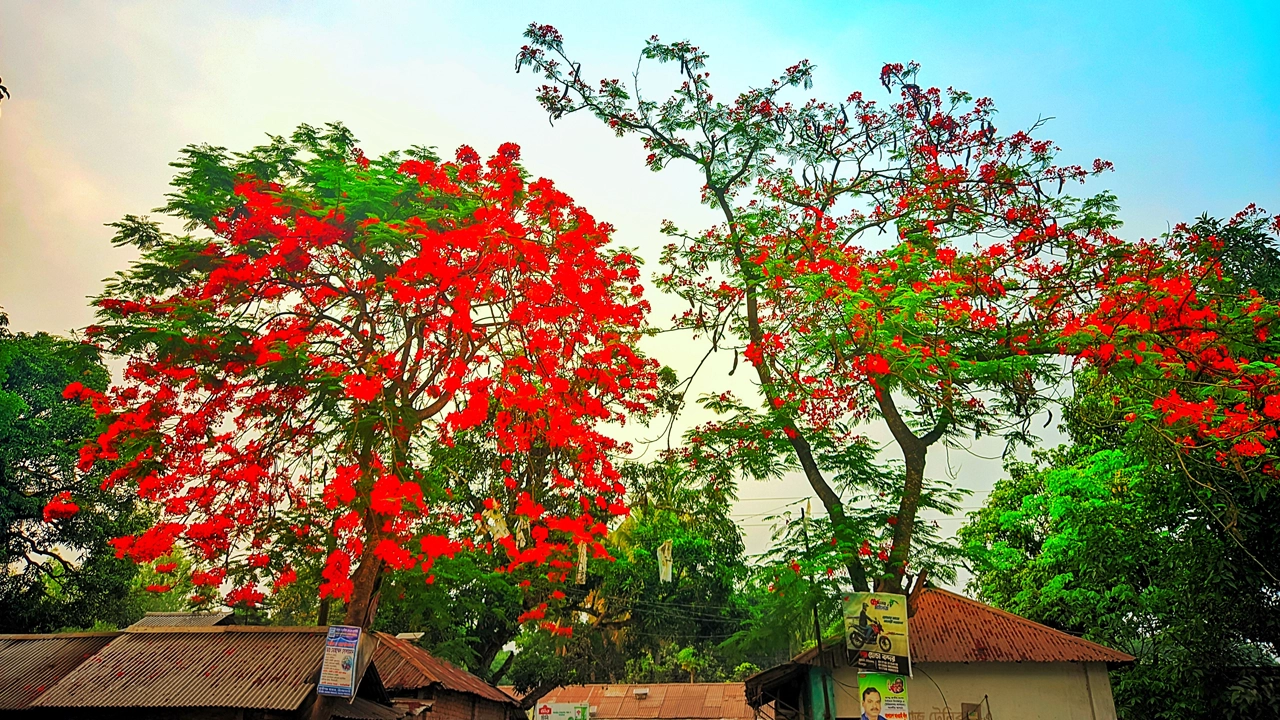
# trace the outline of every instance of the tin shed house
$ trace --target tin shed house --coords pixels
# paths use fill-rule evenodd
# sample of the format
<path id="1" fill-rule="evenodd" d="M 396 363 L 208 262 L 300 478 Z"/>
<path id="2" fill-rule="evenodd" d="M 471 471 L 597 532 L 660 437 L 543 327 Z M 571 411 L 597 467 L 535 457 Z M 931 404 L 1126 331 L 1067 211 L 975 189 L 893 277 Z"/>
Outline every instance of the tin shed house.
<path id="1" fill-rule="evenodd" d="M 937 588 L 922 588 L 910 597 L 909 636 L 912 675 L 909 679 L 908 706 L 910 720 L 979 720 L 1015 718 L 1030 720 L 1116 720 L 1116 715 L 1107 668 L 1133 662 L 1131 656 L 1022 618 L 960 595 Z M 851 666 L 843 640 L 826 642 L 821 653 L 815 648 L 784 664 L 759 673 L 746 681 L 747 702 L 758 708 L 771 704 L 778 720 L 842 720 L 862 717 L 858 670 Z"/>

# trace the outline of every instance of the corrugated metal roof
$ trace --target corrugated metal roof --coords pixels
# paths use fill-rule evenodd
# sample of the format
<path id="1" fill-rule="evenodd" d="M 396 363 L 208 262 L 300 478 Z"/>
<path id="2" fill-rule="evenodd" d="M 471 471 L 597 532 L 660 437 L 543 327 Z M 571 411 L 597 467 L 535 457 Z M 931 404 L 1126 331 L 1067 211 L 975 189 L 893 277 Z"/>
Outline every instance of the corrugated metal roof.
<path id="1" fill-rule="evenodd" d="M 1057 630 L 940 588 L 923 588 L 910 597 L 913 613 L 908 620 L 911 662 L 1092 662 L 1127 663 L 1135 660 L 1132 656 Z M 794 658 L 799 662 L 811 662 L 817 651 L 812 649 Z"/>
<path id="2" fill-rule="evenodd" d="M 910 648 L 913 660 L 924 662 L 1102 662 L 1121 663 L 1134 661 L 1132 656 L 1057 630 L 960 595 L 936 588 L 925 588 L 915 594 L 911 601 L 915 612 L 908 620 Z"/>
<path id="3" fill-rule="evenodd" d="M 7 710 L 25 709 L 42 693 L 118 636 L 118 632 L 66 633 L 54 635 L 0 635 L 0 709 Z"/>
<path id="4" fill-rule="evenodd" d="M 229 611 L 207 613 L 185 612 L 149 612 L 141 619 L 129 627 L 133 628 L 148 627 L 204 627 L 230 624 L 229 620 L 233 617 L 233 613 Z"/>
<path id="5" fill-rule="evenodd" d="M 337 702 L 331 717 L 345 720 L 399 720 L 405 717 L 406 709 L 384 706 L 366 699 L 357 697 L 349 703 L 343 702 Z"/>
<path id="6" fill-rule="evenodd" d="M 755 712 L 746 702 L 744 683 L 650 683 L 571 686 L 556 688 L 545 695 L 534 709 L 533 716 L 537 718 L 537 708 L 550 703 L 588 704 L 594 708 L 592 718 L 600 720 L 636 720 L 641 718 L 660 720 L 754 720 Z M 642 697 L 637 697 L 636 690 L 647 690 Z"/>
<path id="7" fill-rule="evenodd" d="M 476 676 L 428 653 L 419 646 L 386 633 L 377 633 L 378 645 L 374 653 L 374 662 L 385 687 L 392 692 L 425 688 L 437 684 L 450 691 L 474 694 L 491 701 L 516 706 L 516 701 L 505 693 Z"/>
<path id="8" fill-rule="evenodd" d="M 32 707 L 229 707 L 284 710 L 295 710 L 313 689 L 326 641 L 326 627 L 257 627 L 221 626 L 214 627 L 160 628 L 130 628 L 40 696 Z"/>

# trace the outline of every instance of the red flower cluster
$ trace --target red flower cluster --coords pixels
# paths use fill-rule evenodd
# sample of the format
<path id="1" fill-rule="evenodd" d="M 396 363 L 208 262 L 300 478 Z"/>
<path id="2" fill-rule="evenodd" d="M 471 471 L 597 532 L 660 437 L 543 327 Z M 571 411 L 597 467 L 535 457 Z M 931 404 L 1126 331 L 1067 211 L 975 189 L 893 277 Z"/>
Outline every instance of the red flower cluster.
<path id="1" fill-rule="evenodd" d="M 157 511 L 161 521 L 142 534 L 113 541 L 119 554 L 143 563 L 165 556 L 179 543 L 194 551 L 197 583 L 212 597 L 227 567 L 237 587 L 225 600 L 254 606 L 262 599 L 255 588 L 283 588 L 297 574 L 271 565 L 323 551 L 319 529 L 331 535 L 320 595 L 348 600 L 357 591 L 352 572 L 366 565 L 429 569 L 436 558 L 468 549 L 506 547 L 513 563 L 570 562 L 574 542 L 598 546 L 608 516 L 626 513 L 620 477 L 610 458 L 621 447 L 599 428 L 647 411 L 657 388 L 656 365 L 636 350 L 647 312 L 633 256 L 608 250 L 610 230 L 543 178 L 530 182 L 516 163 L 520 150 L 508 143 L 486 162 L 471 148 L 461 147 L 453 163 L 425 158 L 375 163 L 354 150 L 346 163 L 317 162 L 314 175 L 240 176 L 226 207 L 197 220 L 211 231 L 174 269 L 181 283 L 141 282 L 163 253 L 153 242 L 139 243 L 145 257 L 118 295 L 97 301 L 103 319 L 92 334 L 106 349 L 127 356 L 126 383 L 103 396 L 73 384 L 66 396 L 94 404 L 104 432 L 81 453 L 83 470 L 102 459 L 120 462 L 108 483 L 130 483 Z M 424 441 L 451 443 L 463 432 L 479 437 L 508 460 L 510 498 L 501 501 L 521 516 L 520 543 L 509 536 L 476 543 L 458 523 L 449 488 L 428 480 L 412 460 Z M 550 517 L 534 498 L 551 493 L 583 507 L 575 518 Z M 527 456 L 535 448 L 553 460 L 541 476 L 530 472 Z M 75 505 L 50 503 L 46 515 L 63 518 Z M 456 538 L 430 532 L 440 521 L 458 530 Z"/>
<path id="2" fill-rule="evenodd" d="M 43 510 L 43 518 L 45 522 L 51 522 L 58 519 L 64 519 L 74 516 L 79 510 L 79 506 L 71 501 L 71 495 L 69 491 L 62 491 L 55 495 L 46 505 Z"/>

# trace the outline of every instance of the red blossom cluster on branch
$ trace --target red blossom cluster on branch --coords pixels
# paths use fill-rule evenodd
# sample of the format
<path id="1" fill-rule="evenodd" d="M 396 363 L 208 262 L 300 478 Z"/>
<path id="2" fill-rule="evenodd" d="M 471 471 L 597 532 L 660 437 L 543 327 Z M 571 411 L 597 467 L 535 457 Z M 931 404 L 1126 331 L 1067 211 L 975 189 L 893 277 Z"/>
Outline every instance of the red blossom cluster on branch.
<path id="1" fill-rule="evenodd" d="M 233 158 L 218 149 L 190 148 L 169 209 L 207 233 L 175 237 L 138 218 L 125 218 L 118 241 L 138 245 L 144 256 L 97 301 L 102 322 L 89 331 L 95 341 L 128 359 L 124 384 L 103 395 L 74 385 L 66 394 L 93 404 L 105 429 L 81 454 L 82 470 L 103 459 L 120 463 L 105 483 L 130 483 L 160 514 L 152 529 L 115 541 L 118 553 L 143 564 L 167 557 L 179 544 L 196 553 L 193 579 L 206 603 L 228 581 L 227 603 L 253 605 L 298 578 L 289 558 L 325 553 L 321 595 L 348 601 L 348 621 L 363 623 L 381 567 L 429 569 L 436 558 L 466 550 L 503 548 L 512 562 L 574 567 L 575 545 L 599 546 L 607 518 L 627 511 L 612 455 L 624 449 L 599 427 L 645 414 L 656 389 L 656 364 L 636 351 L 647 310 L 632 255 L 608 249 L 610 231 L 546 179 L 527 180 L 515 145 L 504 145 L 486 161 L 465 145 L 449 163 L 425 153 L 369 159 L 338 126 L 325 135 L 304 127 L 290 140 Z M 507 496 L 489 499 L 490 510 L 509 502 L 528 524 L 517 534 L 427 531 L 431 527 L 459 527 L 465 511 L 450 504 L 451 488 L 427 484 L 421 467 L 427 445 L 478 431 L 505 461 Z M 539 499 L 576 498 L 578 511 L 564 517 L 545 515 Z M 290 157 L 278 166 L 259 161 L 268 150 Z M 51 504 L 46 513 L 57 517 L 67 505 Z"/>
<path id="2" fill-rule="evenodd" d="M 1011 133 L 997 131 L 994 102 L 955 89 L 921 86 L 916 63 L 884 65 L 879 80 L 891 97 L 885 106 L 856 91 L 840 102 L 787 100 L 788 90 L 811 87 L 815 66 L 802 60 L 769 82 L 722 100 L 712 93 L 707 53 L 688 42 L 647 41 L 640 58 L 667 64 L 677 81 L 666 96 L 651 96 L 653 83 L 587 82 L 555 27 L 531 24 L 516 63 L 546 78 L 536 95 L 552 119 L 586 110 L 619 135 L 638 135 L 655 170 L 680 161 L 699 170 L 701 200 L 724 215 L 722 224 L 694 233 L 664 225 L 674 242 L 665 250 L 659 286 L 690 306 L 675 322 L 706 340 L 710 352 L 729 350 L 748 359 L 763 396 L 765 412 L 751 416 L 754 439 L 737 423 L 716 423 L 693 432 L 698 437 L 729 434 L 720 447 L 751 452 L 779 430 L 831 519 L 855 588 L 872 586 L 858 558 L 862 540 L 815 447 L 866 421 L 882 421 L 901 451 L 906 468 L 888 564 L 876 577 L 887 590 L 901 589 L 909 559 L 929 447 L 993 434 L 1019 445 L 1037 440 L 1029 421 L 1047 409 L 1072 368 L 1089 363 L 1124 378 L 1130 395 L 1116 402 L 1134 415 L 1195 429 L 1180 441 L 1223 463 L 1271 455 L 1266 399 L 1270 392 L 1272 300 L 1250 300 L 1220 281 L 1211 253 L 1185 253 L 1180 239 L 1137 243 L 1116 238 L 1115 198 L 1106 192 L 1083 200 L 1065 192 L 1066 186 L 1111 169 L 1110 162 L 1059 165 L 1053 143 L 1036 136 L 1043 122 Z M 1149 395 L 1152 380 L 1184 384 L 1179 394 Z"/>

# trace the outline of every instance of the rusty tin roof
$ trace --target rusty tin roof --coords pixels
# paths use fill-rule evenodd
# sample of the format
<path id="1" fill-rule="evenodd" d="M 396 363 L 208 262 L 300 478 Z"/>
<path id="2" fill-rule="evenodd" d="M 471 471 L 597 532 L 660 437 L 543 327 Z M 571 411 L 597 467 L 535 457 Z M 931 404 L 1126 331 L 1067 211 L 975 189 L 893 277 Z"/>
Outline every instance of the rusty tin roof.
<path id="1" fill-rule="evenodd" d="M 231 624 L 233 617 L 233 613 L 229 611 L 221 611 L 208 613 L 186 612 L 149 612 L 141 619 L 128 627 L 132 628 L 151 627 L 204 627 Z"/>
<path id="2" fill-rule="evenodd" d="M 980 602 L 939 588 L 923 588 L 910 599 L 915 612 L 908 619 L 910 649 L 913 661 L 926 662 L 1092 662 L 1125 663 L 1135 660 L 1132 656 L 1054 629 Z"/>
<path id="3" fill-rule="evenodd" d="M 218 626 L 171 628 L 129 628 L 44 693 L 31 706 L 36 707 L 228 707 L 285 710 L 297 709 L 313 689 L 326 641 L 327 627 L 264 627 Z"/>
<path id="4" fill-rule="evenodd" d="M 532 714 L 537 719 L 537 709 L 546 704 L 555 703 L 589 704 L 593 709 L 592 718 L 598 720 L 634 720 L 638 719 L 673 720 L 754 720 L 755 712 L 746 702 L 744 683 L 651 683 L 647 684 L 603 684 L 559 687 L 542 697 Z"/>
<path id="5" fill-rule="evenodd" d="M 118 636 L 120 632 L 97 632 L 30 635 L 0 635 L 0 710 L 18 710 L 28 708 L 37 697 Z"/>
<path id="6" fill-rule="evenodd" d="M 929 587 L 917 591 L 910 598 L 912 612 L 908 621 L 911 662 L 1086 662 L 1129 663 L 1135 661 L 1132 656 L 1032 621 L 969 598 L 938 588 Z M 796 662 L 813 662 L 817 649 L 811 649 L 794 658 Z"/>
<path id="7" fill-rule="evenodd" d="M 516 706 L 516 701 L 505 693 L 476 676 L 428 653 L 420 646 L 386 633 L 376 633 L 379 643 L 374 653 L 374 662 L 385 687 L 394 695 L 396 691 L 413 690 L 438 685 L 449 691 L 474 694 L 491 701 Z"/>

